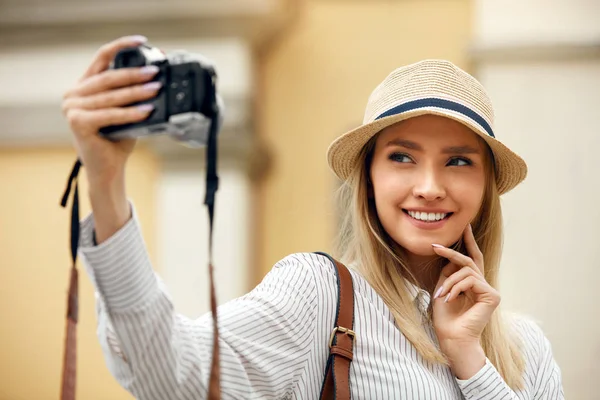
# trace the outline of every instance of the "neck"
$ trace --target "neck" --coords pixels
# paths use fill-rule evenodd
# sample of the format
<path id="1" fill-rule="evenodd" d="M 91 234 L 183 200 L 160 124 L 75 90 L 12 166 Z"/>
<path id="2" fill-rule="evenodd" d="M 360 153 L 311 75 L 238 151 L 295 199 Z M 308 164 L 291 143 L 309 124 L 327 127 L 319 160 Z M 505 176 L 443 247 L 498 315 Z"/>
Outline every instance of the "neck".
<path id="1" fill-rule="evenodd" d="M 439 266 L 440 256 L 421 256 L 406 252 L 406 258 L 407 266 L 416 280 L 417 285 L 430 293 L 432 293 L 436 286 L 439 278 L 440 270 Z"/>

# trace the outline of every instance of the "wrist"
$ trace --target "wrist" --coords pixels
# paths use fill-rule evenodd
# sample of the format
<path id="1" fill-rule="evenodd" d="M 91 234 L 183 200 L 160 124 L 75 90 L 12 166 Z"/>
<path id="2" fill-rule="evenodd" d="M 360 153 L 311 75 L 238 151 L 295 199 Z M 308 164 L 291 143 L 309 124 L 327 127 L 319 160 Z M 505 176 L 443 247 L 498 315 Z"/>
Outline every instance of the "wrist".
<path id="1" fill-rule="evenodd" d="M 101 172 L 88 167 L 84 164 L 86 175 L 89 185 L 90 193 L 98 193 L 122 191 L 124 189 L 125 181 L 125 168 L 110 166 L 103 167 Z"/>
<path id="2" fill-rule="evenodd" d="M 479 343 L 446 343 L 440 348 L 449 361 L 451 370 L 458 379 L 463 380 L 467 380 L 471 378 L 485 366 L 486 360 L 485 352 Z"/>

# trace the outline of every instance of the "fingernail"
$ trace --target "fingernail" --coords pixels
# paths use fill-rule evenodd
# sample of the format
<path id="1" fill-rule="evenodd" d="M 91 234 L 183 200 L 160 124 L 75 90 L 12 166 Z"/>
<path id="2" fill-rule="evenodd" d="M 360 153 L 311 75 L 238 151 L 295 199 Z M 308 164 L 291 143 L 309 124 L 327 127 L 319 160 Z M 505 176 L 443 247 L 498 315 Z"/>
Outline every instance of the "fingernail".
<path id="1" fill-rule="evenodd" d="M 447 303 L 449 299 L 450 296 L 450 292 L 445 298 L 444 302 Z"/>
<path id="2" fill-rule="evenodd" d="M 154 65 L 149 65 L 151 66 L 147 66 L 143 67 L 139 70 L 140 74 L 148 76 L 154 75 L 159 72 L 159 67 Z"/>
<path id="3" fill-rule="evenodd" d="M 434 299 L 437 299 L 439 297 L 443 290 L 443 286 L 441 287 L 440 287 L 437 291 L 434 296 Z"/>
<path id="4" fill-rule="evenodd" d="M 152 104 L 144 104 L 137 106 L 138 111 L 143 112 L 148 112 L 154 109 L 154 105 Z"/>
<path id="5" fill-rule="evenodd" d="M 162 84 L 162 82 L 156 81 L 151 81 L 153 82 L 149 82 L 143 85 L 143 89 L 147 91 L 155 91 L 161 88 Z"/>
<path id="6" fill-rule="evenodd" d="M 440 248 L 444 248 L 444 246 L 437 244 L 432 244 L 433 247 Z"/>
<path id="7" fill-rule="evenodd" d="M 140 43 L 144 43 L 148 41 L 147 37 L 146 37 L 142 35 L 133 35 L 129 37 L 130 40 L 136 42 Z"/>

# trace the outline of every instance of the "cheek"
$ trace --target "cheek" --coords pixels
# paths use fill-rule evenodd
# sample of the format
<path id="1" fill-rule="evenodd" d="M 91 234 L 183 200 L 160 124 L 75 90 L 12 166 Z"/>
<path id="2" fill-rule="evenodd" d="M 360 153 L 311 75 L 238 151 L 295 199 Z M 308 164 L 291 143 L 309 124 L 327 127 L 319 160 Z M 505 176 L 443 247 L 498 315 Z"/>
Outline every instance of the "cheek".
<path id="1" fill-rule="evenodd" d="M 455 180 L 452 197 L 460 203 L 461 210 L 471 218 L 474 218 L 481 206 L 483 199 L 485 185 L 483 176 L 479 176 L 472 179 L 459 180 Z"/>
<path id="2" fill-rule="evenodd" d="M 410 189 L 407 184 L 407 180 L 402 178 L 397 172 L 391 171 L 385 171 L 379 170 L 378 173 L 372 175 L 372 184 L 374 196 L 378 207 L 388 207 L 393 206 L 398 203 L 401 199 L 405 198 Z"/>
<path id="3" fill-rule="evenodd" d="M 380 221 L 381 221 L 385 227 L 387 221 L 394 219 L 394 215 L 397 210 L 397 205 L 402 197 L 405 190 L 403 180 L 398 178 L 397 174 L 381 165 L 374 165 L 371 175 L 372 189 L 376 211 Z"/>

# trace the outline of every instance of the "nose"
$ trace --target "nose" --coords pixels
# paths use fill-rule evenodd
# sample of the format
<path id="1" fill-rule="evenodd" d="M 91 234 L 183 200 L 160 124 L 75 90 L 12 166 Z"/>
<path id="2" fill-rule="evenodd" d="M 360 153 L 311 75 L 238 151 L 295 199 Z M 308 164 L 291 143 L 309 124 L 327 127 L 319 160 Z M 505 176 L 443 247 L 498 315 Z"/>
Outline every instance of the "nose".
<path id="1" fill-rule="evenodd" d="M 413 195 L 424 200 L 429 202 L 444 199 L 446 196 L 446 192 L 445 185 L 441 176 L 433 167 L 423 167 L 421 172 L 417 177 L 413 190 Z"/>

